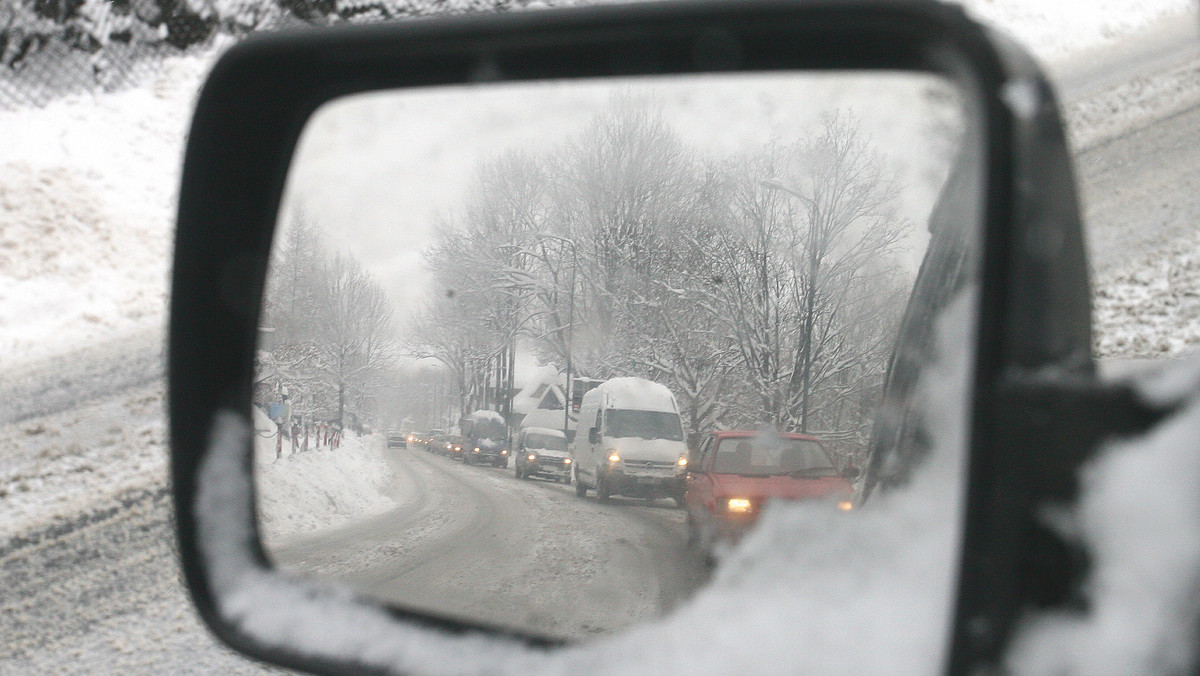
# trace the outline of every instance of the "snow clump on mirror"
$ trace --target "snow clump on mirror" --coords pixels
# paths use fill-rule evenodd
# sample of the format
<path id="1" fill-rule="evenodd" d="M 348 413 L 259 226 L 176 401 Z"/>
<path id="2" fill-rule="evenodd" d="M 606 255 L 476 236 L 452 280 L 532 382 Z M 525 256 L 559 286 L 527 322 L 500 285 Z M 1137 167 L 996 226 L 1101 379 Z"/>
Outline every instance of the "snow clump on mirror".
<path id="1" fill-rule="evenodd" d="M 1166 370 L 1149 381 L 1137 383 L 1142 394 L 1158 405 L 1177 402 L 1186 393 L 1191 395 L 1176 412 L 1143 437 L 1110 443 L 1083 471 L 1083 492 L 1077 511 L 1084 541 L 1094 559 L 1084 591 L 1092 606 L 1086 614 L 1056 613 L 1030 617 L 1009 654 L 1010 664 L 1018 674 L 1183 674 L 1193 665 L 1197 623 L 1200 618 L 1200 520 L 1200 466 L 1197 462 L 1196 439 L 1200 424 L 1200 397 L 1196 389 L 1200 359 Z"/>

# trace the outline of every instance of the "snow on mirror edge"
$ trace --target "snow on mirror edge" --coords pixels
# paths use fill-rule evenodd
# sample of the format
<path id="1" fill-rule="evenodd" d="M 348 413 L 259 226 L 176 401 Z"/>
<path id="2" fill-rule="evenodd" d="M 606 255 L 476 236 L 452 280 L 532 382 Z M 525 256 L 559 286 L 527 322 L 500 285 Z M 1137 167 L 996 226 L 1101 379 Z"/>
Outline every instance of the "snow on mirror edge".
<path id="1" fill-rule="evenodd" d="M 780 596 L 798 617 L 827 613 L 830 621 L 780 629 L 789 650 L 800 633 L 837 666 L 866 629 L 897 637 L 922 671 L 939 659 L 956 534 L 960 454 L 930 453 L 906 492 L 876 493 L 866 509 L 841 514 L 824 499 L 785 508 L 770 503 L 739 547 L 713 542 L 714 569 L 688 540 L 690 509 L 678 509 L 668 492 L 598 501 L 571 470 L 574 486 L 518 479 L 518 431 L 523 427 L 564 428 L 564 385 L 580 390 L 612 377 L 641 376 L 663 383 L 683 432 L 771 427 L 816 433 L 838 473 L 856 467 L 860 493 L 882 380 L 910 290 L 927 247 L 932 212 L 959 232 L 956 246 L 971 249 L 978 206 L 970 170 L 957 191 L 945 186 L 964 134 L 962 104 L 953 88 L 933 76 L 873 73 L 710 76 L 448 88 L 357 96 L 322 107 L 306 127 L 289 175 L 264 307 L 253 420 L 258 520 L 270 558 L 285 570 L 375 600 L 571 639 L 621 632 L 607 641 L 634 641 L 645 632 L 622 630 L 665 615 L 678 622 L 706 604 L 741 606 L 745 584 L 796 590 Z M 499 441 L 472 444 L 467 415 L 481 408 L 512 424 Z M 911 595 L 904 607 L 922 621 L 894 622 L 876 606 L 877 596 Z M 684 443 L 661 440 L 620 443 L 631 458 L 653 445 L 682 466 Z M 739 630 L 707 641 L 753 658 L 761 646 Z M 474 446 L 507 452 L 472 469 L 459 461 Z M 962 413 L 965 389 L 938 407 L 937 425 Z M 745 617 L 755 637 L 786 614 Z M 807 575 L 800 581 L 769 563 L 786 555 Z M 570 456 L 580 464 L 578 422 L 567 420 Z M 589 655 L 587 645 L 556 655 L 546 668 L 562 669 L 564 655 Z M 413 653 L 400 651 L 384 663 L 407 663 Z M 954 345 L 970 344 L 964 323 Z"/>

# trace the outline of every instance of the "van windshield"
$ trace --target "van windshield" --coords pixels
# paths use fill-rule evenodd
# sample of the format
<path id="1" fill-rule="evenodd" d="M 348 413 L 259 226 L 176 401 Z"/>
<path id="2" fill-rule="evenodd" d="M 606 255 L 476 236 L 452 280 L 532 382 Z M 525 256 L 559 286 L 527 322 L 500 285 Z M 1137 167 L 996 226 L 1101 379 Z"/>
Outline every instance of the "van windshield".
<path id="1" fill-rule="evenodd" d="M 530 449 L 537 449 L 557 451 L 567 451 L 567 443 L 564 437 L 545 434 L 535 434 L 526 435 L 524 446 Z"/>
<path id="2" fill-rule="evenodd" d="M 605 416 L 605 432 L 607 436 L 622 438 L 637 437 L 645 439 L 662 439 L 680 441 L 684 440 L 680 416 L 675 413 L 656 411 L 628 410 L 608 410 Z"/>

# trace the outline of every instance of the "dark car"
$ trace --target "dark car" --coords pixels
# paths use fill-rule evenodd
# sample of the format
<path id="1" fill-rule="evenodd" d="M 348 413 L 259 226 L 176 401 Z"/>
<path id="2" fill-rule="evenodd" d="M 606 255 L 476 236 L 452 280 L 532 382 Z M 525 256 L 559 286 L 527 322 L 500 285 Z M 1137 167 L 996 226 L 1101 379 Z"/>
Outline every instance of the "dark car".
<path id="1" fill-rule="evenodd" d="M 507 433 L 504 419 L 499 413 L 488 410 L 476 410 L 463 421 L 464 446 L 462 456 L 463 464 L 490 464 L 496 467 L 506 467 L 510 451 L 507 442 Z"/>
<path id="2" fill-rule="evenodd" d="M 453 458 L 458 458 L 462 455 L 465 445 L 463 437 L 456 435 L 448 435 L 439 438 L 443 440 L 443 447 L 439 452 Z"/>
<path id="3" fill-rule="evenodd" d="M 548 428 L 530 427 L 522 430 L 517 439 L 514 464 L 516 477 L 528 479 L 534 476 L 546 477 L 567 484 L 571 482 L 572 460 L 568 452 L 566 436 L 562 431 Z"/>
<path id="4" fill-rule="evenodd" d="M 434 451 L 438 450 L 434 446 L 434 442 L 435 438 L 445 435 L 445 432 L 441 430 L 431 430 L 426 432 L 416 433 L 415 444 L 424 448 L 428 451 Z"/>
<path id="5" fill-rule="evenodd" d="M 387 448 L 406 448 L 410 436 L 400 431 L 389 430 L 387 434 Z"/>
<path id="6" fill-rule="evenodd" d="M 689 542 L 709 553 L 717 541 L 734 542 L 755 523 L 768 500 L 828 500 L 841 510 L 853 509 L 851 482 L 859 474 L 854 468 L 840 473 L 817 437 L 803 434 L 731 430 L 711 432 L 703 437 L 689 464 L 684 499 L 687 515 Z"/>
<path id="7" fill-rule="evenodd" d="M 460 457 L 464 447 L 462 438 L 455 435 L 439 435 L 431 438 L 426 445 L 426 449 L 432 452 L 442 455 L 454 458 Z"/>

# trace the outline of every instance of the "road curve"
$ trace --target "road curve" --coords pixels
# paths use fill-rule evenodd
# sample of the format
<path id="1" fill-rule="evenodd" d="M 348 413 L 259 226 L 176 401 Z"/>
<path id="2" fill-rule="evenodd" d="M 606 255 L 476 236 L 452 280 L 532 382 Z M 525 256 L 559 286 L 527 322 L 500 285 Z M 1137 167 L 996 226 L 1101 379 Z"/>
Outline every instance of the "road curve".
<path id="1" fill-rule="evenodd" d="M 609 503 L 575 497 L 573 487 L 542 481 L 517 480 L 510 469 L 468 467 L 422 450 L 382 449 L 394 475 L 393 495 L 398 505 L 389 512 L 328 531 L 267 545 L 273 559 L 280 566 L 338 580 L 362 593 L 400 605 L 451 616 L 466 617 L 555 637 L 576 638 L 609 631 L 661 615 L 689 596 L 707 577 L 707 569 L 697 554 L 686 547 L 684 515 L 669 502 L 615 499 Z"/>

